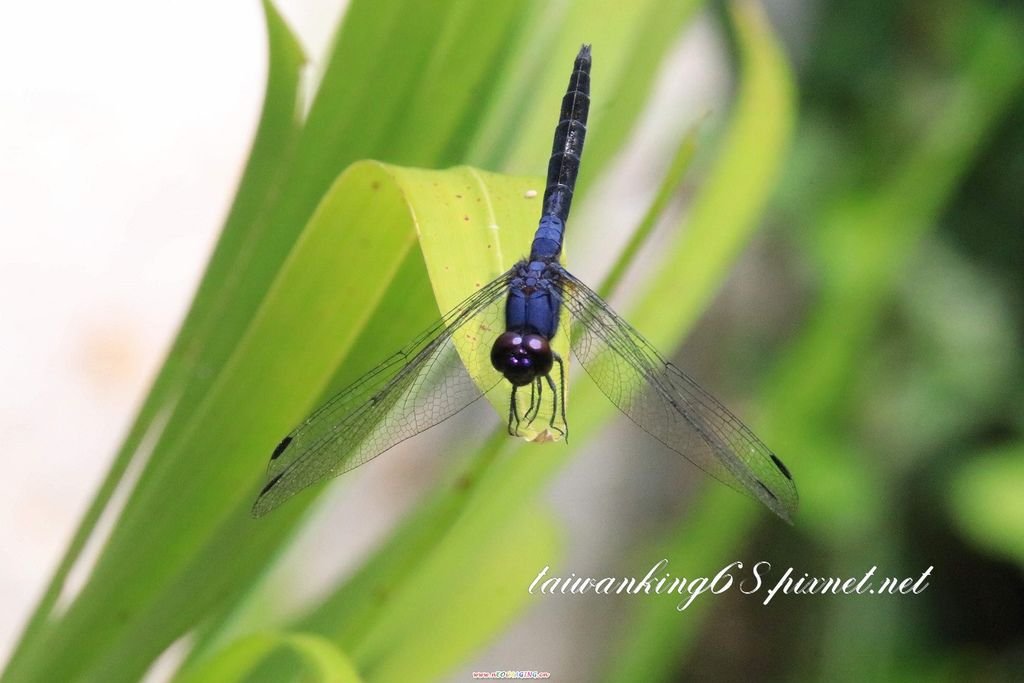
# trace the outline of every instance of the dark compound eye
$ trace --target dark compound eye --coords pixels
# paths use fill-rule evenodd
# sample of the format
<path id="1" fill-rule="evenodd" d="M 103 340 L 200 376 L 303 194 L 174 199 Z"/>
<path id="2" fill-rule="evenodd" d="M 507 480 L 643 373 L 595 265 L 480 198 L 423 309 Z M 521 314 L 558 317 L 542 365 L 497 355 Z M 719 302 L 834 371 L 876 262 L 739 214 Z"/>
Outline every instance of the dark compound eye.
<path id="1" fill-rule="evenodd" d="M 548 341 L 545 337 L 535 334 L 529 334 L 524 336 L 524 345 L 533 364 L 536 376 L 542 376 L 546 375 L 551 371 L 553 364 L 553 355 Z"/>
<path id="2" fill-rule="evenodd" d="M 553 356 L 547 339 L 540 335 L 508 331 L 499 336 L 492 347 L 491 358 L 492 365 L 511 383 L 516 386 L 525 386 L 538 377 L 548 374 L 553 366 Z"/>

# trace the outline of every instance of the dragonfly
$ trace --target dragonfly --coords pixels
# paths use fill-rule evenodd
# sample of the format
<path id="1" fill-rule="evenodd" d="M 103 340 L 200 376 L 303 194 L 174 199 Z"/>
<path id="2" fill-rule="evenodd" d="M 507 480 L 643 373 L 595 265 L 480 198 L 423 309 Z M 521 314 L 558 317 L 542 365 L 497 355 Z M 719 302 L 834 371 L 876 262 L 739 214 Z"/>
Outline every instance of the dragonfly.
<path id="1" fill-rule="evenodd" d="M 585 140 L 590 102 L 591 47 L 584 44 L 576 57 L 556 128 L 539 223 L 527 257 L 475 292 L 410 343 L 322 405 L 278 444 L 271 455 L 266 482 L 252 508 L 254 516 L 263 516 L 305 488 L 358 467 L 401 442 L 448 419 L 492 391 L 508 393 L 507 431 L 521 437 L 539 421 L 553 438 L 567 437 L 565 361 L 551 343 L 569 318 L 570 351 L 607 398 L 644 431 L 709 474 L 761 502 L 790 524 L 799 499 L 789 469 L 743 422 L 681 370 L 667 360 L 595 292 L 569 272 L 559 260 Z M 480 330 L 503 330 L 491 342 Z"/>

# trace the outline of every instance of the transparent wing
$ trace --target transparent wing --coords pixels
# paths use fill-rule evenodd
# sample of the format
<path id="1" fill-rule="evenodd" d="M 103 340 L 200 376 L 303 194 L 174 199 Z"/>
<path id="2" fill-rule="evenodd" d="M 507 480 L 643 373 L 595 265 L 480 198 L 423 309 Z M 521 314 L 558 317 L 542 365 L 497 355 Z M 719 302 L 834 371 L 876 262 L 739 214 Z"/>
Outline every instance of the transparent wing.
<path id="1" fill-rule="evenodd" d="M 601 391 L 630 419 L 661 442 L 719 480 L 759 500 L 786 521 L 790 521 L 798 503 L 797 491 L 787 468 L 740 420 L 678 368 L 666 361 L 639 333 L 620 317 L 595 293 L 569 273 L 563 270 L 563 299 L 573 321 L 571 339 L 572 351 Z"/>
<path id="2" fill-rule="evenodd" d="M 397 444 L 449 418 L 475 401 L 501 380 L 501 375 L 492 369 L 489 362 L 480 362 L 490 351 L 490 336 L 479 334 L 480 329 L 501 328 L 509 277 L 507 272 L 476 292 L 400 351 L 329 400 L 282 440 L 272 454 L 266 483 L 252 509 L 253 516 L 262 516 L 301 490 L 326 478 L 337 476 L 363 464 Z M 483 376 L 474 379 L 467 371 L 459 352 L 472 355 L 466 359 Z"/>

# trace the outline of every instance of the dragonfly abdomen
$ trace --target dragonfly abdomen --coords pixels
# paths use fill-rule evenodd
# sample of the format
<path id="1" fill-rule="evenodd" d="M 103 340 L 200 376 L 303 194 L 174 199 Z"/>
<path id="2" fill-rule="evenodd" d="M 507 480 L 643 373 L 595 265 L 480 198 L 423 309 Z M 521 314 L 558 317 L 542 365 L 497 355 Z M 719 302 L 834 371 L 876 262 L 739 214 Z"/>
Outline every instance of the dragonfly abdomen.
<path id="1" fill-rule="evenodd" d="M 570 209 L 585 139 L 589 105 L 591 54 L 589 45 L 583 45 L 577 55 L 566 93 L 562 101 L 560 120 L 556 128 L 544 196 L 541 222 L 535 237 L 531 254 L 534 258 L 554 257 L 560 253 L 564 228 Z"/>

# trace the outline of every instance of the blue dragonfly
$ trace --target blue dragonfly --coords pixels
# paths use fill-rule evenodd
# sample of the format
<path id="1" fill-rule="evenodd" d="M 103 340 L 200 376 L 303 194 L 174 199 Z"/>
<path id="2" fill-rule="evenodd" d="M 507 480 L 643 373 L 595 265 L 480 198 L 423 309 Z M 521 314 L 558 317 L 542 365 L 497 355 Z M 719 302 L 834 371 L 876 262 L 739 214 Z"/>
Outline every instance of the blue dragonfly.
<path id="1" fill-rule="evenodd" d="M 551 346 L 566 313 L 571 320 L 570 350 L 606 397 L 643 430 L 711 475 L 758 500 L 785 520 L 790 522 L 799 498 L 787 467 L 739 419 L 677 367 L 666 361 L 636 330 L 614 312 L 605 301 L 561 265 L 559 259 L 587 130 L 591 61 L 590 45 L 584 45 L 577 54 L 555 132 L 540 220 L 528 257 L 468 297 L 412 342 L 324 404 L 282 440 L 272 453 L 266 483 L 251 510 L 256 517 L 266 514 L 306 487 L 353 469 L 403 441 L 451 417 L 491 391 L 508 392 L 507 432 L 517 437 L 540 421 L 549 435 L 568 436 L 565 407 L 566 363 Z M 487 339 L 480 330 L 505 330 Z"/>

